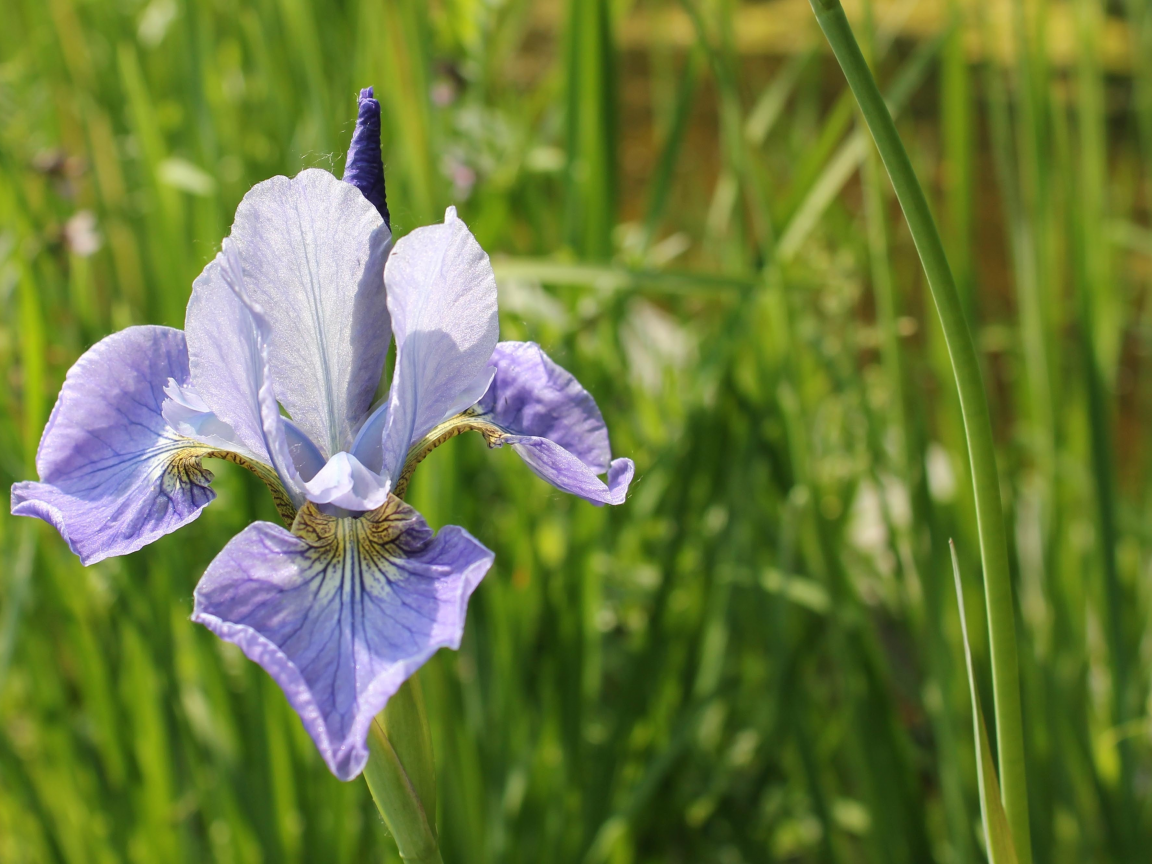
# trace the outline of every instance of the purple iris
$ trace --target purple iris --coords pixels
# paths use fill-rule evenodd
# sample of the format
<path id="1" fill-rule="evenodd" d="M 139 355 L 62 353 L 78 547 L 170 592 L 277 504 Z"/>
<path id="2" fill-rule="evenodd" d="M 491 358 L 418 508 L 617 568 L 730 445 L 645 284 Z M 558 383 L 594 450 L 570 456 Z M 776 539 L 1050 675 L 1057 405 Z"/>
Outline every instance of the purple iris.
<path id="1" fill-rule="evenodd" d="M 630 459 L 610 460 L 607 429 L 592 397 L 533 343 L 498 342 L 496 283 L 488 257 L 451 207 L 442 224 L 416 229 L 394 245 L 387 217 L 379 142 L 379 105 L 365 89 L 343 181 L 317 168 L 259 183 L 244 196 L 222 250 L 195 281 L 183 331 L 159 326 L 134 326 L 96 343 L 69 371 L 36 455 L 40 480 L 12 486 L 12 512 L 51 522 L 85 564 L 132 552 L 189 522 L 214 498 L 203 457 L 225 458 L 248 467 L 268 485 L 287 526 L 257 522 L 232 539 L 213 561 L 196 589 L 193 619 L 239 647 L 278 681 L 331 770 L 344 781 L 359 774 L 367 760 L 367 727 L 401 683 L 442 646 L 459 647 L 469 596 L 492 564 L 493 554 L 462 528 L 450 525 L 437 533 L 401 498 L 414 468 L 437 444 L 462 431 L 480 431 L 491 446 L 511 445 L 539 477 L 592 503 L 621 503 L 634 473 Z M 397 358 L 388 396 L 375 410 L 371 404 L 393 336 Z"/>

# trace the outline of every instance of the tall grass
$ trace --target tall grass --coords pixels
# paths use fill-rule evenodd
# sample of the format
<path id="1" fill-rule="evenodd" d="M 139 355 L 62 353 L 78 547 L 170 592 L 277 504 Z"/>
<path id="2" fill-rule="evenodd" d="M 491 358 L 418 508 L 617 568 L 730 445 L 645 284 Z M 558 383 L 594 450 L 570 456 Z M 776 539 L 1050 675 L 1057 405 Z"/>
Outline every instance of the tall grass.
<path id="1" fill-rule="evenodd" d="M 969 693 L 947 541 L 955 539 L 964 576 L 979 573 L 979 540 L 952 374 L 913 247 L 872 147 L 805 3 L 416 0 L 257 0 L 253 4 L 8 0 L 0 32 L 0 464 L 4 485 L 33 475 L 36 443 L 66 369 L 89 344 L 129 323 L 181 324 L 192 279 L 216 251 L 243 191 L 262 178 L 315 165 L 341 170 L 358 87 L 374 83 L 383 103 L 390 206 L 401 234 L 456 204 L 497 264 L 504 338 L 535 338 L 599 397 L 618 453 L 635 458 L 640 478 L 625 506 L 600 510 L 551 492 L 509 454 L 456 438 L 421 466 L 408 497 L 433 525 L 465 524 L 498 558 L 473 600 L 462 651 L 441 653 L 421 671 L 438 764 L 438 825 L 445 861 L 977 862 L 982 856 Z M 1149 656 L 1145 632 L 1152 602 L 1149 167 L 1152 20 L 1139 2 L 871 2 L 853 20 L 942 225 L 990 402 L 1013 579 L 1035 860 L 1138 861 L 1152 839 Z M 363 783 L 336 782 L 267 675 L 189 620 L 192 587 L 216 551 L 249 520 L 275 517 L 263 486 L 232 465 L 213 464 L 219 499 L 193 525 L 131 556 L 83 569 L 48 527 L 0 513 L 0 862 L 356 862 L 397 857 Z M 976 670 L 990 669 L 979 579 L 963 582 Z M 100 248 L 86 244 L 83 211 L 93 214 Z"/>

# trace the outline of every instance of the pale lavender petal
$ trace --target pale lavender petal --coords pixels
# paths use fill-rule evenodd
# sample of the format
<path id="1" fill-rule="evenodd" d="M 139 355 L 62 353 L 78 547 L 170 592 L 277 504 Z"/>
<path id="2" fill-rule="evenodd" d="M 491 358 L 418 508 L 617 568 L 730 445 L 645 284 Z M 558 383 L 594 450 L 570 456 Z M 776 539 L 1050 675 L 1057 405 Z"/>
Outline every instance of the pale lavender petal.
<path id="1" fill-rule="evenodd" d="M 597 474 L 607 472 L 610 460 L 609 436 L 603 417 L 593 398 L 570 373 L 552 361 L 535 342 L 501 342 L 495 348 L 491 360 L 497 371 L 491 387 L 476 407 L 493 424 L 512 434 L 547 438 L 572 453 Z"/>
<path id="2" fill-rule="evenodd" d="M 463 400 L 480 397 L 488 373 L 487 367 L 498 338 L 496 283 L 489 259 L 452 207 L 448 209 L 443 224 L 419 228 L 399 241 L 388 260 L 385 274 L 388 302 L 397 349 L 396 367 L 389 395 L 388 417 L 383 442 L 382 472 L 398 480 L 410 445 L 439 423 L 461 410 Z"/>
<path id="3" fill-rule="evenodd" d="M 250 459 L 266 462 L 266 458 L 251 451 L 228 424 L 219 419 L 199 396 L 191 384 L 182 386 L 170 378 L 164 389 L 166 397 L 162 405 L 162 415 L 171 430 L 178 434 L 214 448 L 236 452 Z"/>
<path id="4" fill-rule="evenodd" d="M 280 416 L 279 421 L 284 433 L 289 456 L 301 482 L 310 481 L 324 466 L 326 461 L 317 447 L 306 434 L 287 418 Z"/>
<path id="5" fill-rule="evenodd" d="M 239 205 L 230 238 L 237 244 L 249 298 L 266 314 L 271 330 L 270 361 L 277 397 L 297 424 L 327 457 L 350 446 L 352 432 L 364 418 L 379 382 L 391 335 L 383 281 L 384 262 L 391 244 L 391 233 L 374 206 L 356 188 L 319 169 L 307 169 L 294 178 L 276 177 L 252 187 Z"/>
<path id="6" fill-rule="evenodd" d="M 296 507 L 304 502 L 301 466 L 306 474 L 312 462 L 316 471 L 324 460 L 306 434 L 281 416 L 272 375 L 272 327 L 265 312 L 251 299 L 236 244 L 226 237 L 218 254 L 195 282 L 186 317 L 190 372 L 197 396 L 212 409 L 213 414 L 228 424 L 262 462 L 272 464 Z"/>
<path id="7" fill-rule="evenodd" d="M 594 471 L 569 451 L 545 438 L 529 436 L 505 435 L 493 442 L 496 447 L 509 444 L 537 476 L 563 491 L 571 493 L 597 505 L 608 504 L 618 505 L 624 502 L 629 486 L 634 475 L 634 465 L 631 459 L 619 458 L 612 461 L 608 470 L 608 484 L 604 483 Z"/>
<path id="8" fill-rule="evenodd" d="M 343 181 L 357 187 L 368 201 L 374 205 L 382 217 L 386 226 L 391 224 L 387 205 L 384 170 L 382 159 L 380 138 L 381 126 L 379 102 L 374 98 L 373 87 L 360 90 L 358 102 L 358 116 L 347 155 Z"/>
<path id="9" fill-rule="evenodd" d="M 357 433 L 352 446 L 351 451 L 361 463 L 378 473 L 382 473 L 382 459 L 383 435 L 388 423 L 389 413 L 389 403 L 386 399 L 368 417 Z"/>
<path id="10" fill-rule="evenodd" d="M 38 517 L 54 525 L 84 564 L 132 552 L 189 522 L 215 497 L 209 485 L 213 475 L 200 466 L 197 444 L 172 432 L 161 412 L 169 379 L 184 388 L 190 380 L 183 332 L 165 327 L 139 325 L 109 336 L 88 350 L 69 371 L 40 443 L 36 463 L 41 482 L 22 482 L 12 486 L 12 513 Z"/>
<path id="11" fill-rule="evenodd" d="M 366 738 L 369 725 L 400 685 L 441 647 L 459 647 L 468 598 L 491 565 L 494 555 L 460 527 L 445 527 L 436 537 L 416 511 L 393 496 L 387 505 L 358 519 L 325 517 L 310 505 L 301 510 L 295 527 L 300 537 L 269 523 L 254 523 L 233 539 L 215 559 L 196 589 L 193 619 L 239 647 L 278 682 L 334 775 L 348 781 L 360 773 L 368 757 Z"/>
<path id="12" fill-rule="evenodd" d="M 227 244 L 196 278 L 186 312 L 185 329 L 192 382 L 197 394 L 215 416 L 232 428 L 248 449 L 269 463 L 260 415 L 258 395 L 262 365 L 251 316 L 238 295 L 232 276 L 234 248 Z"/>
<path id="13" fill-rule="evenodd" d="M 348 511 L 359 512 L 373 510 L 384 504 L 388 497 L 390 482 L 363 466 L 355 456 L 346 452 L 340 452 L 333 456 L 315 476 L 304 485 L 308 499 L 318 504 L 329 504 Z"/>

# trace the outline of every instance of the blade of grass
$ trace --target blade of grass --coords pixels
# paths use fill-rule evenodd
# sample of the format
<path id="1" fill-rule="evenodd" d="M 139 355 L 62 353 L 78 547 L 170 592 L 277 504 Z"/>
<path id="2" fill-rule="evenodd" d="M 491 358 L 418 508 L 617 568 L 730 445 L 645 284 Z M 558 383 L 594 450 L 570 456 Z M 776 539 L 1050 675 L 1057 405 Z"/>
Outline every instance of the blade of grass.
<path id="1" fill-rule="evenodd" d="M 824 212 L 859 168 L 868 151 L 867 136 L 864 129 L 857 129 L 849 136 L 826 164 L 821 172 L 799 203 L 781 232 L 777 255 L 782 262 L 787 262 L 798 252 Z M 931 41 L 921 44 L 900 70 L 890 88 L 886 100 L 893 115 L 898 116 L 924 79 L 941 48 L 945 43 L 946 36 L 942 35 Z"/>
<path id="2" fill-rule="evenodd" d="M 1017 864 L 1017 857 L 1007 817 L 1000 799 L 1000 792 L 987 731 L 980 703 L 968 636 L 963 590 L 955 545 L 950 542 L 954 579 L 961 625 L 963 646 L 968 678 L 977 753 L 976 757 L 982 821 L 990 864 Z"/>
<path id="3" fill-rule="evenodd" d="M 609 3 L 605 0 L 571 0 L 568 13 L 566 73 L 567 101 L 567 234 L 572 247 L 593 260 L 608 258 L 612 251 L 612 230 L 615 224 L 615 153 L 614 64 Z"/>
<path id="4" fill-rule="evenodd" d="M 993 663 L 993 684 L 1005 807 L 1017 844 L 1021 864 L 1031 864 L 1031 855 L 1024 741 L 1012 586 L 991 423 L 978 360 L 952 274 L 932 215 L 893 121 L 838 0 L 811 0 L 811 5 L 857 99 L 893 183 L 926 273 L 946 339 L 961 403 L 973 477 Z"/>

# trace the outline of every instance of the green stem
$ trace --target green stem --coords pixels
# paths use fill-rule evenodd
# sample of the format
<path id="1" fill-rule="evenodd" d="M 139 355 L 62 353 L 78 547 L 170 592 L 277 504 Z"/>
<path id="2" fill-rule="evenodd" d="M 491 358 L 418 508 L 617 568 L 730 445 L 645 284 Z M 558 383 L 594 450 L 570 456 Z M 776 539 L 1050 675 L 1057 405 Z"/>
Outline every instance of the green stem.
<path id="1" fill-rule="evenodd" d="M 993 675 L 993 690 L 1003 802 L 1021 864 L 1032 863 L 1020 689 L 1013 598 L 991 424 L 976 351 L 966 323 L 963 307 L 934 221 L 897 130 L 838 0 L 810 0 L 818 21 L 859 104 L 893 184 L 928 279 L 949 352 L 961 405 L 971 466 L 984 577 Z"/>
<path id="2" fill-rule="evenodd" d="M 435 774 L 429 727 L 418 679 L 413 677 L 406 681 L 374 720 L 368 735 L 370 756 L 364 770 L 365 778 L 377 807 L 396 842 L 402 860 L 411 864 L 443 864 L 435 831 Z"/>

